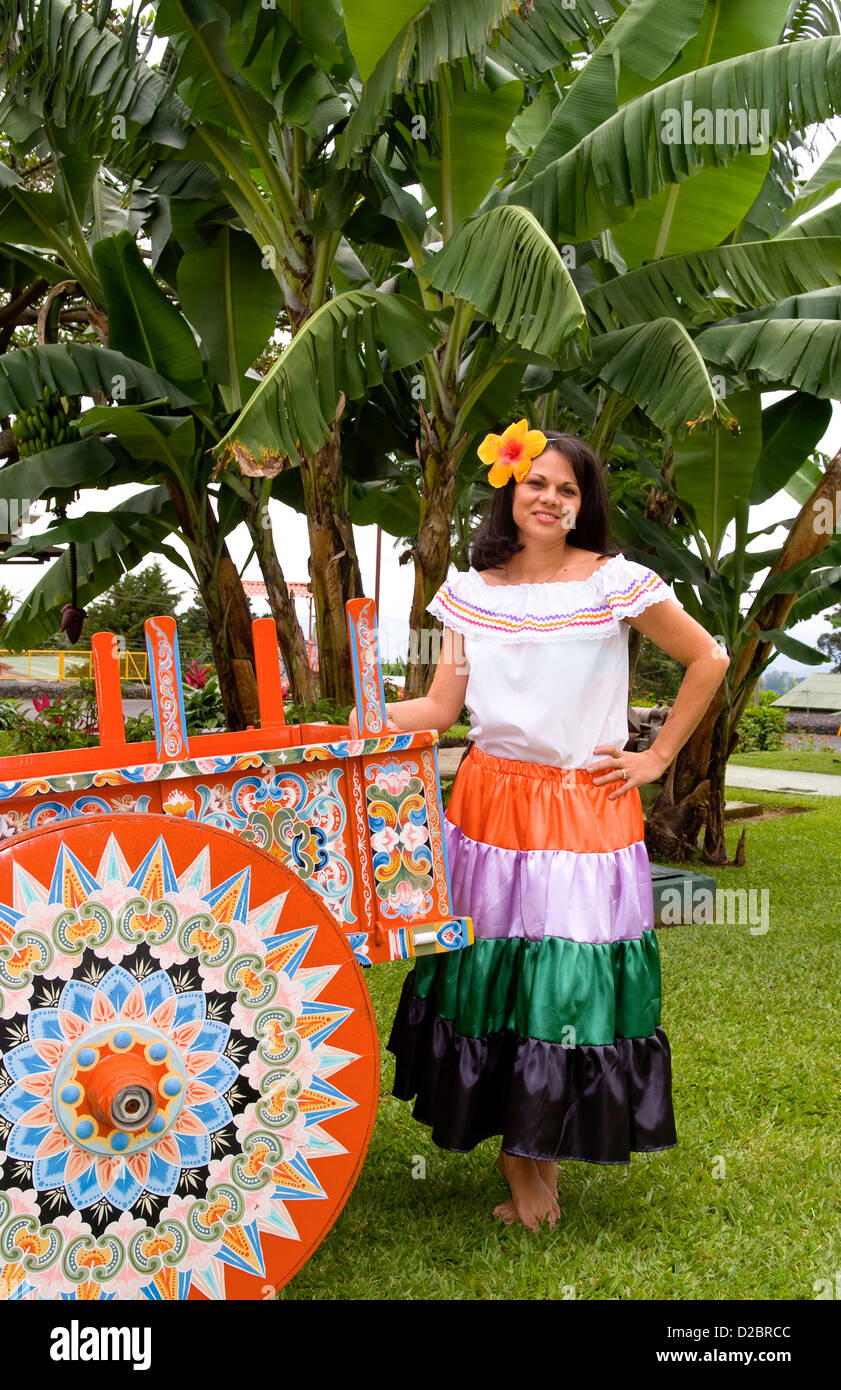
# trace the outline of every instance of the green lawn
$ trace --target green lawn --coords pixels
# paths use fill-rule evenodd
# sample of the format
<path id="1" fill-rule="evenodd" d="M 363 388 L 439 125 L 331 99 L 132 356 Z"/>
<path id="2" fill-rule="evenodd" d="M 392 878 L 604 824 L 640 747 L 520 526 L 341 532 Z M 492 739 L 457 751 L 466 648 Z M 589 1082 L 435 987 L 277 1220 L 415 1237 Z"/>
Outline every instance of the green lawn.
<path id="1" fill-rule="evenodd" d="M 816 798 L 808 812 L 747 826 L 747 868 L 713 871 L 717 884 L 769 890 L 770 930 L 762 936 L 736 925 L 680 926 L 659 931 L 664 983 L 663 1021 L 672 1046 L 678 1148 L 657 1155 L 634 1155 L 630 1166 L 561 1165 L 562 1223 L 536 1237 L 523 1229 L 501 1228 L 489 1218 L 489 1207 L 504 1195 L 492 1139 L 465 1157 L 437 1150 L 405 1104 L 389 1097 L 393 1059 L 383 1050 L 380 1108 L 366 1165 L 341 1217 L 308 1264 L 279 1297 L 283 1299 L 562 1299 L 572 1286 L 576 1299 L 814 1299 L 816 1279 L 833 1279 L 841 1266 L 841 1154 L 838 1146 L 841 1057 L 837 1045 L 841 958 L 838 948 L 837 870 L 841 807 L 835 798 Z M 385 1039 L 408 965 L 382 965 L 368 973 L 381 1035 Z M 796 804 L 796 797 L 761 793 L 769 807 Z M 412 1179 L 415 1155 L 426 1159 L 426 1179 Z M 727 848 L 733 853 L 741 826 L 726 829 Z"/>
<path id="2" fill-rule="evenodd" d="M 573 1289 L 576 1299 L 812 1299 L 816 1280 L 832 1280 L 841 1268 L 841 1154 L 838 1146 L 841 1057 L 837 1044 L 841 967 L 837 902 L 841 807 L 837 799 L 815 797 L 807 812 L 747 825 L 745 870 L 709 870 L 719 886 L 769 890 L 770 931 L 760 936 L 739 925 L 678 926 L 659 931 L 664 983 L 663 1021 L 672 1046 L 679 1147 L 659 1155 L 634 1155 L 630 1166 L 561 1165 L 562 1223 L 537 1235 L 493 1223 L 488 1212 L 505 1191 L 494 1166 L 497 1144 L 490 1140 L 465 1157 L 437 1150 L 405 1104 L 390 1097 L 393 1060 L 383 1047 L 380 1108 L 366 1164 L 340 1220 L 280 1299 L 563 1299 Z M 382 1040 L 386 1039 L 408 963 L 367 972 Z M 741 756 L 748 765 L 838 772 L 838 754 L 788 750 Z M 798 797 L 728 787 L 728 796 L 781 807 L 798 804 Z M 726 827 L 727 848 L 733 854 L 742 825 Z M 426 1178 L 413 1178 L 418 1156 L 426 1161 Z"/>
<path id="3" fill-rule="evenodd" d="M 834 774 L 841 774 L 841 751 L 828 748 L 817 749 L 806 739 L 803 747 L 788 748 L 770 752 L 736 753 L 728 760 L 728 768 L 740 765 L 765 768 Z"/>

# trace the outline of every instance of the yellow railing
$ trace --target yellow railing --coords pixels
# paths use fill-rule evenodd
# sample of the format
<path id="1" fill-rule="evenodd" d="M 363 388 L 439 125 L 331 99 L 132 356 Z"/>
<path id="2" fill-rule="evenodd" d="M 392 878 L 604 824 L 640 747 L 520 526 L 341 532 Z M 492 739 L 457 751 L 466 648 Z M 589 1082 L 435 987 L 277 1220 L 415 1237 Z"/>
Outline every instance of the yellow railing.
<path id="1" fill-rule="evenodd" d="M 0 649 L 0 679 L 15 679 L 72 681 L 93 676 L 92 651 L 46 650 L 30 649 L 22 652 L 10 652 Z M 148 683 L 148 660 L 146 651 L 120 651 L 119 655 L 119 670 L 121 679 Z"/>

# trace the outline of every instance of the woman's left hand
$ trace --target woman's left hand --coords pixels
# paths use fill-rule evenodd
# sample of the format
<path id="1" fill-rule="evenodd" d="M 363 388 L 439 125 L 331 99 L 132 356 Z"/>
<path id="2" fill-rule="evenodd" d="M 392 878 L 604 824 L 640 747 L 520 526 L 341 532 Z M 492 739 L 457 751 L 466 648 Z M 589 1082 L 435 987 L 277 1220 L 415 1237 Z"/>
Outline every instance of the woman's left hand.
<path id="1" fill-rule="evenodd" d="M 616 790 L 610 792 L 607 799 L 617 799 L 631 788 L 656 781 L 665 769 L 662 760 L 652 749 L 639 753 L 626 752 L 615 745 L 601 745 L 593 750 L 595 754 L 606 755 L 584 769 L 592 774 L 595 785 L 615 784 Z M 623 779 L 622 768 L 627 774 L 627 778 Z"/>

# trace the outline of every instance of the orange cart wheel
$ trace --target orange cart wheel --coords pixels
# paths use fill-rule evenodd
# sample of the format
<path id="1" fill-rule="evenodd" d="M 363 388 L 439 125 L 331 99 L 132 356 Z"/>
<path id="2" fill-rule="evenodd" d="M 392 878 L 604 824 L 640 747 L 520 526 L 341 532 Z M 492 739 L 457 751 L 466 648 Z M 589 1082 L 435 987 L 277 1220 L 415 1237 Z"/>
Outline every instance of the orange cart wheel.
<path id="1" fill-rule="evenodd" d="M 370 1140 L 379 1086 L 379 1050 L 370 998 L 350 947 L 322 900 L 288 868 L 243 840 L 204 824 L 155 815 L 106 814 L 19 836 L 0 847 L 0 1180 L 0 1291 L 5 1298 L 78 1299 L 257 1299 L 270 1297 L 300 1269 L 334 1223 L 358 1176 Z"/>

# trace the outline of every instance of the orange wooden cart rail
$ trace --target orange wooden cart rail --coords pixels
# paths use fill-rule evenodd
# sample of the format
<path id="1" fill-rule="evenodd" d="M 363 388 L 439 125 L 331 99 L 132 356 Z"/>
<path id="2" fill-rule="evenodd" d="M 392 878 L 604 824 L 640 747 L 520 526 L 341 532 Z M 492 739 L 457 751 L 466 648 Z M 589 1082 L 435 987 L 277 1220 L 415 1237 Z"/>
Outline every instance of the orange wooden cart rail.
<path id="1" fill-rule="evenodd" d="M 279 653 L 274 619 L 261 617 L 252 623 L 261 727 L 210 735 L 188 735 L 175 619 L 153 616 L 145 626 L 156 737 L 154 742 L 126 743 L 117 644 L 112 634 L 98 633 L 92 639 L 100 740 L 97 747 L 0 759 L 0 834 L 5 838 L 67 819 L 116 811 L 164 814 L 207 823 L 243 836 L 290 867 L 321 896 L 363 965 L 463 947 L 472 943 L 472 924 L 452 911 L 435 731 L 388 732 L 373 600 L 357 599 L 347 604 L 354 681 L 361 736 L 352 740 L 349 727 L 318 723 L 285 723 Z"/>

